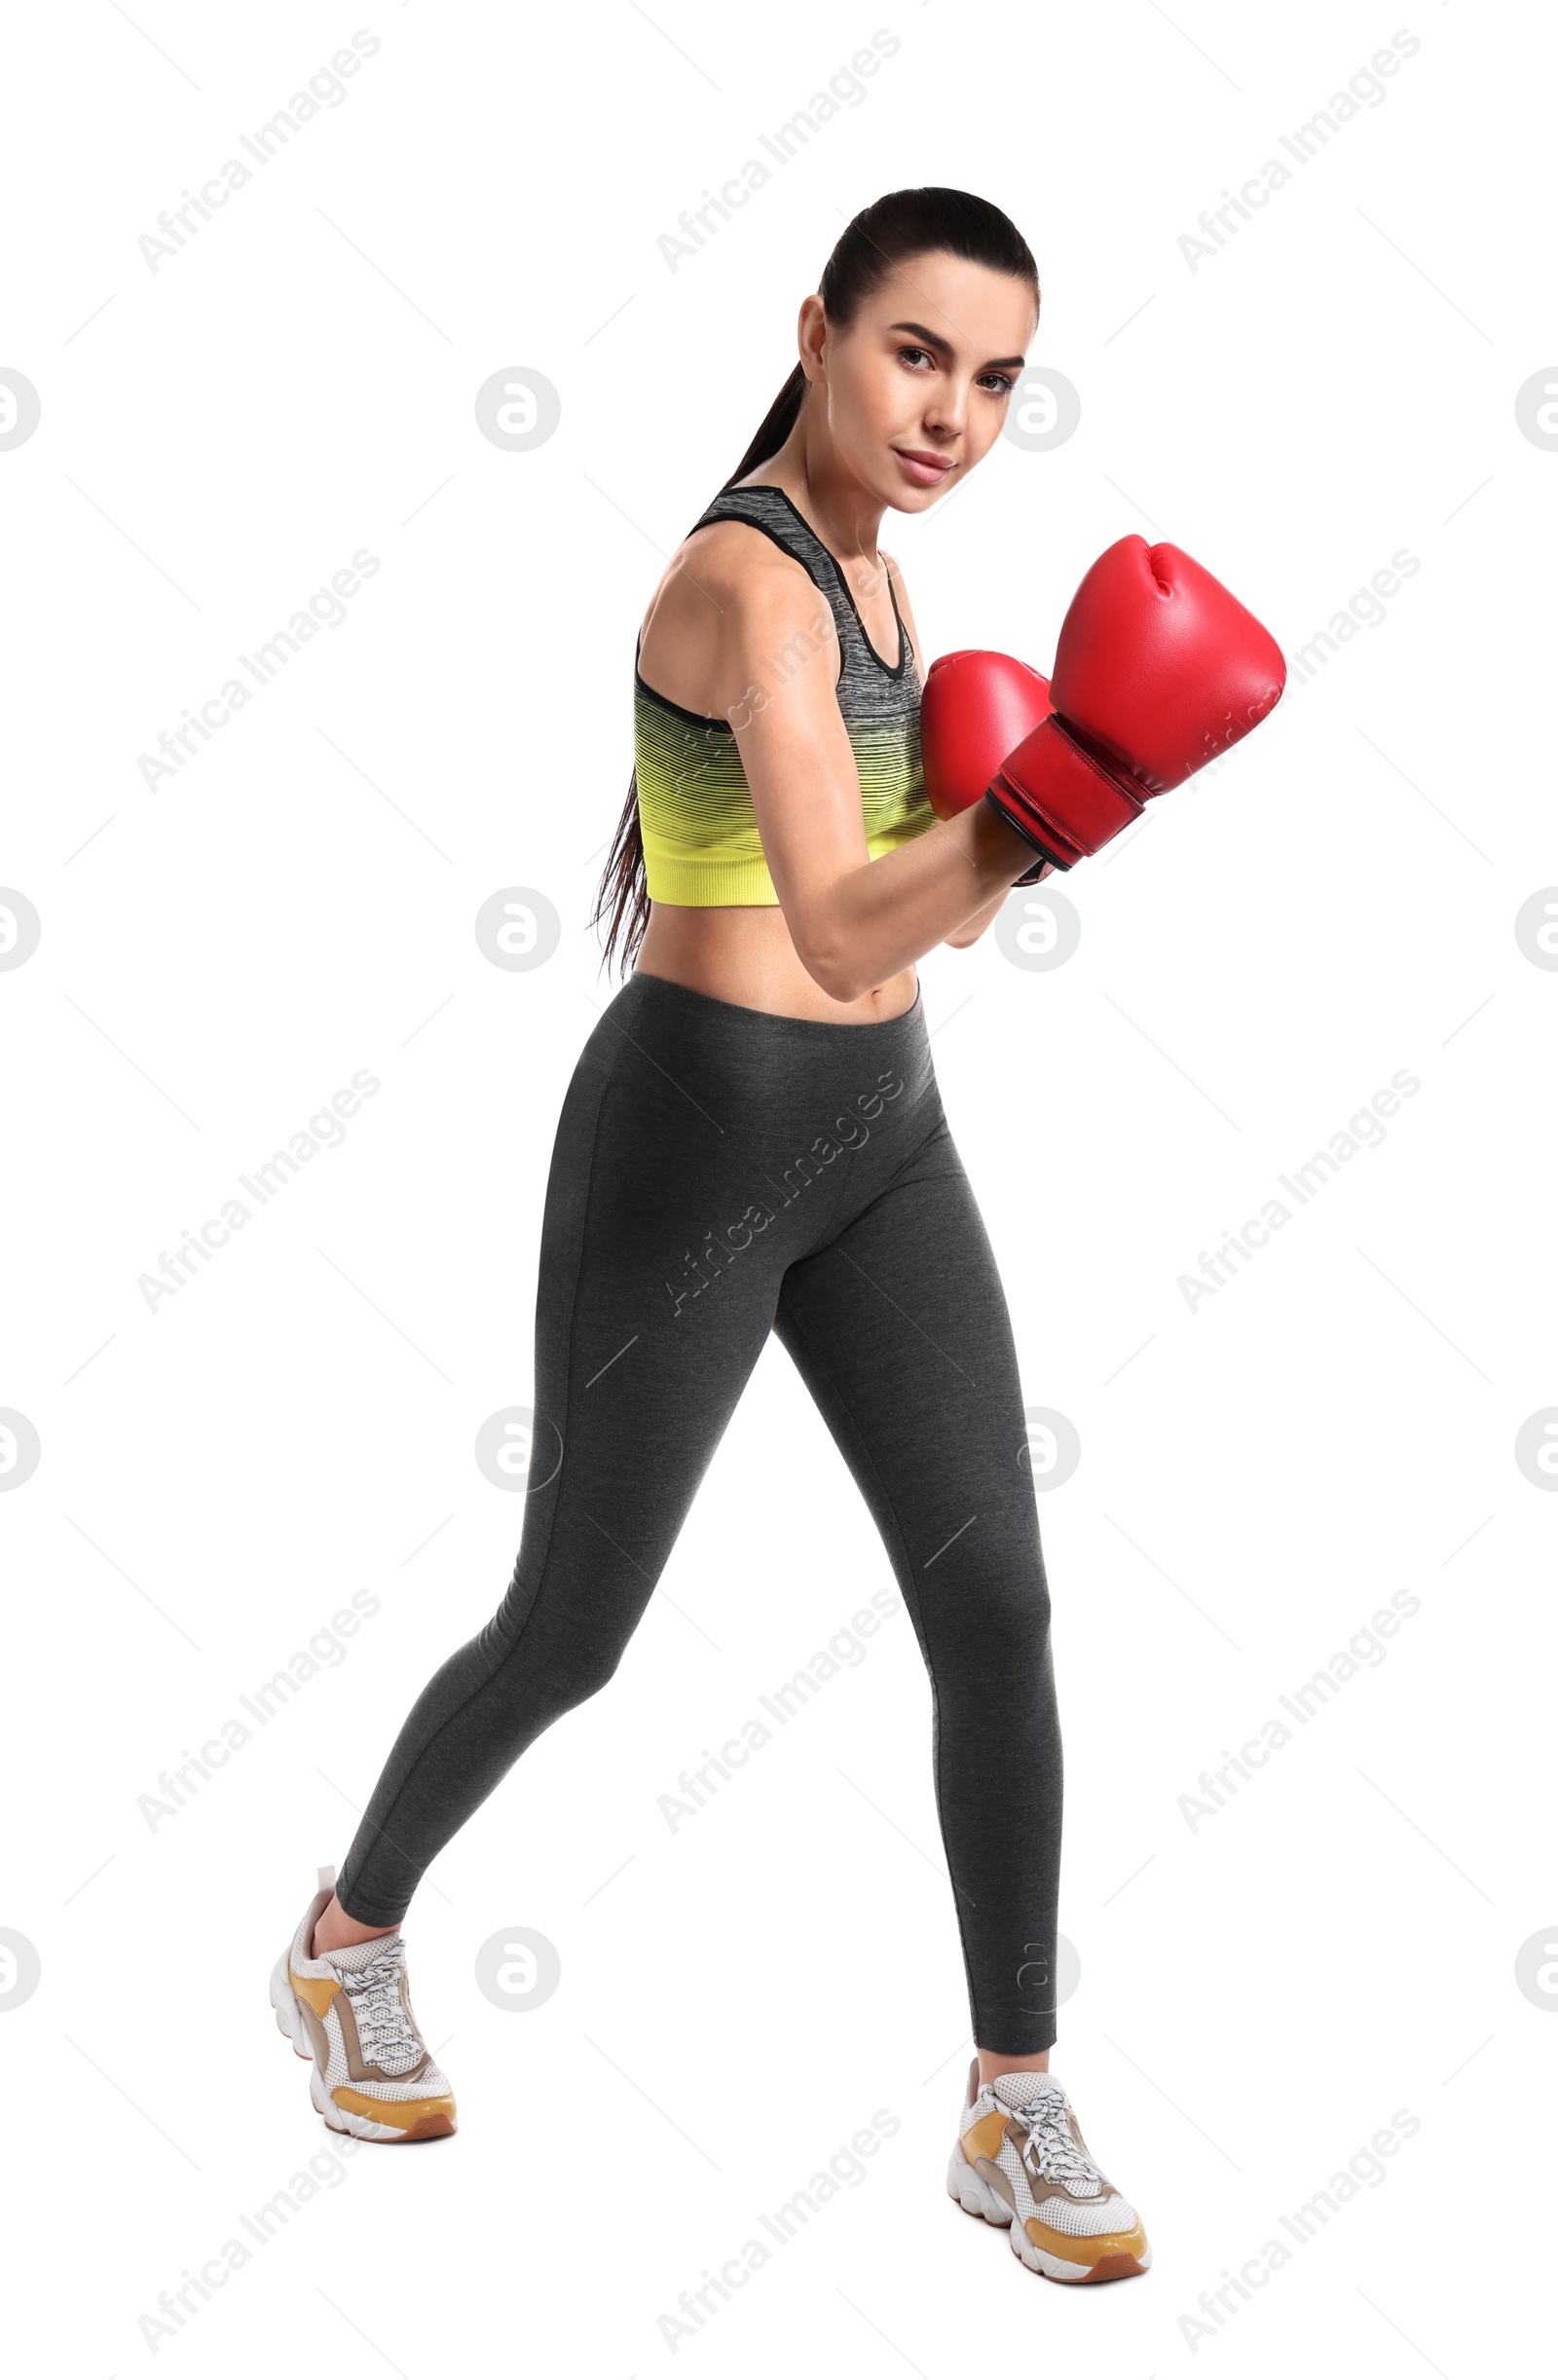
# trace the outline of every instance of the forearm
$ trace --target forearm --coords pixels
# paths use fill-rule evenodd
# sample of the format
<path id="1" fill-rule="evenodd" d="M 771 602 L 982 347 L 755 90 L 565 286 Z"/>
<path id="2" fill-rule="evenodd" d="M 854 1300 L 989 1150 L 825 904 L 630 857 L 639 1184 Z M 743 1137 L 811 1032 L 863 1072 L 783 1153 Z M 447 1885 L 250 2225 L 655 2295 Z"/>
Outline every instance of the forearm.
<path id="1" fill-rule="evenodd" d="M 1037 853 L 988 803 L 982 801 L 881 858 L 808 890 L 788 922 L 807 971 L 835 999 L 849 1000 L 895 975 L 980 916 L 982 929 L 1019 876 L 1036 864 Z"/>
<path id="2" fill-rule="evenodd" d="M 1009 885 L 962 923 L 955 932 L 943 938 L 946 947 L 957 948 L 971 948 L 983 937 L 1002 910 L 1011 887 Z"/>

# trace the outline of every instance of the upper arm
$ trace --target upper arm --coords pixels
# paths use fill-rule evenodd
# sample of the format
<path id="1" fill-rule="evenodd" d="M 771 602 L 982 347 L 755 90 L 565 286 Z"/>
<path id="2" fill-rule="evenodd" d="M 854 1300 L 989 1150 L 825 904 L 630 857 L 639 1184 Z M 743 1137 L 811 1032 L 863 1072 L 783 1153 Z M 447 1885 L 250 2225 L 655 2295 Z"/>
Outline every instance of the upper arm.
<path id="1" fill-rule="evenodd" d="M 803 571 L 776 550 L 773 561 L 747 568 L 723 599 L 721 683 L 729 690 L 724 710 L 735 734 L 770 875 L 793 938 L 804 960 L 814 947 L 818 905 L 838 876 L 869 863 L 859 773 L 835 694 L 840 653 L 830 605 Z"/>

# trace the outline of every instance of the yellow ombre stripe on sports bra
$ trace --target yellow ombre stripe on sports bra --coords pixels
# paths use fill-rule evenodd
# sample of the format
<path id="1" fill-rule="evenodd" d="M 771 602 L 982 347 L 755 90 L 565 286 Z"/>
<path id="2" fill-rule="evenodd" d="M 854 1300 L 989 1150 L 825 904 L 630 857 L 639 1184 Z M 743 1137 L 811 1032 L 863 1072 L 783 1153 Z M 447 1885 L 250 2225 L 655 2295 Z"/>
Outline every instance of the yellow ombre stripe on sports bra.
<path id="1" fill-rule="evenodd" d="M 639 815 L 649 899 L 681 907 L 778 905 L 734 733 L 727 722 L 686 710 L 646 685 L 635 658 L 634 735 Z M 843 572 L 782 489 L 756 487 L 723 491 L 693 527 L 723 519 L 745 520 L 801 564 L 830 604 L 841 651 L 836 696 L 859 774 L 868 852 L 873 860 L 923 833 L 936 822 L 924 788 L 919 742 L 920 679 L 913 648 L 892 597 L 899 637 L 898 664 L 889 667 L 871 646 Z"/>

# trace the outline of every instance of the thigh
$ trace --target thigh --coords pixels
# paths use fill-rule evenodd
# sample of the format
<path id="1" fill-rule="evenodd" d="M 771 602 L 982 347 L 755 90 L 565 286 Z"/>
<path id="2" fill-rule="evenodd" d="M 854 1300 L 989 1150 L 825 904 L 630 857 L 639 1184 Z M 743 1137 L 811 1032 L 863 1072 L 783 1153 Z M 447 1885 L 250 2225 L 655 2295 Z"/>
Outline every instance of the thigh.
<path id="1" fill-rule="evenodd" d="M 990 1243 L 945 1119 L 886 1187 L 824 1247 L 786 1269 L 774 1327 L 801 1372 L 880 1528 L 932 1670 L 998 1688 L 1016 1683 L 1006 1666 L 1024 1646 L 1047 1658 L 1048 1597 L 1027 1448 L 1022 1394 L 1007 1304 Z"/>
<path id="2" fill-rule="evenodd" d="M 505 1653 L 524 1632 L 527 1650 L 575 1680 L 604 1681 L 637 1623 L 772 1326 L 781 1279 L 812 1225 L 804 1203 L 788 1211 L 766 1188 L 773 1155 L 760 1138 L 730 1134 L 670 1088 L 620 1066 L 601 1079 L 581 1073 L 565 1101 L 548 1187 L 538 1289 L 532 1478 L 515 1579 L 492 1633 Z"/>

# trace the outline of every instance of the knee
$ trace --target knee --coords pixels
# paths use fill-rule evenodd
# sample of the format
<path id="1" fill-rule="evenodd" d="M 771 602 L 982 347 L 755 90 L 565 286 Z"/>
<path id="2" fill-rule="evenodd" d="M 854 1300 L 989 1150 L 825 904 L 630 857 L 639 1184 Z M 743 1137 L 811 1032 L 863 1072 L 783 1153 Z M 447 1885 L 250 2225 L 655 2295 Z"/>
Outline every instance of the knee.
<path id="1" fill-rule="evenodd" d="M 995 1586 L 987 1581 L 984 1593 L 964 1598 L 959 1607 L 957 1657 L 982 1673 L 994 1670 L 1014 1681 L 1048 1666 L 1051 1655 L 1051 1601 L 1042 1570 Z"/>
<path id="2" fill-rule="evenodd" d="M 624 1644 L 607 1646 L 592 1646 L 587 1653 L 576 1654 L 566 1671 L 568 1700 L 564 1707 L 573 1709 L 599 1694 L 614 1678 L 626 1649 Z"/>
<path id="3" fill-rule="evenodd" d="M 599 1694 L 614 1676 L 627 1647 L 612 1637 L 582 1639 L 530 1626 L 505 1627 L 501 1611 L 493 1621 L 496 1683 L 500 1693 L 527 1704 L 545 1726 Z"/>
<path id="4" fill-rule="evenodd" d="M 1042 1580 L 1004 1608 L 1002 1621 L 994 1632 L 1009 1659 L 1046 1666 L 1050 1659 L 1051 1634 L 1051 1608 L 1048 1590 Z"/>

